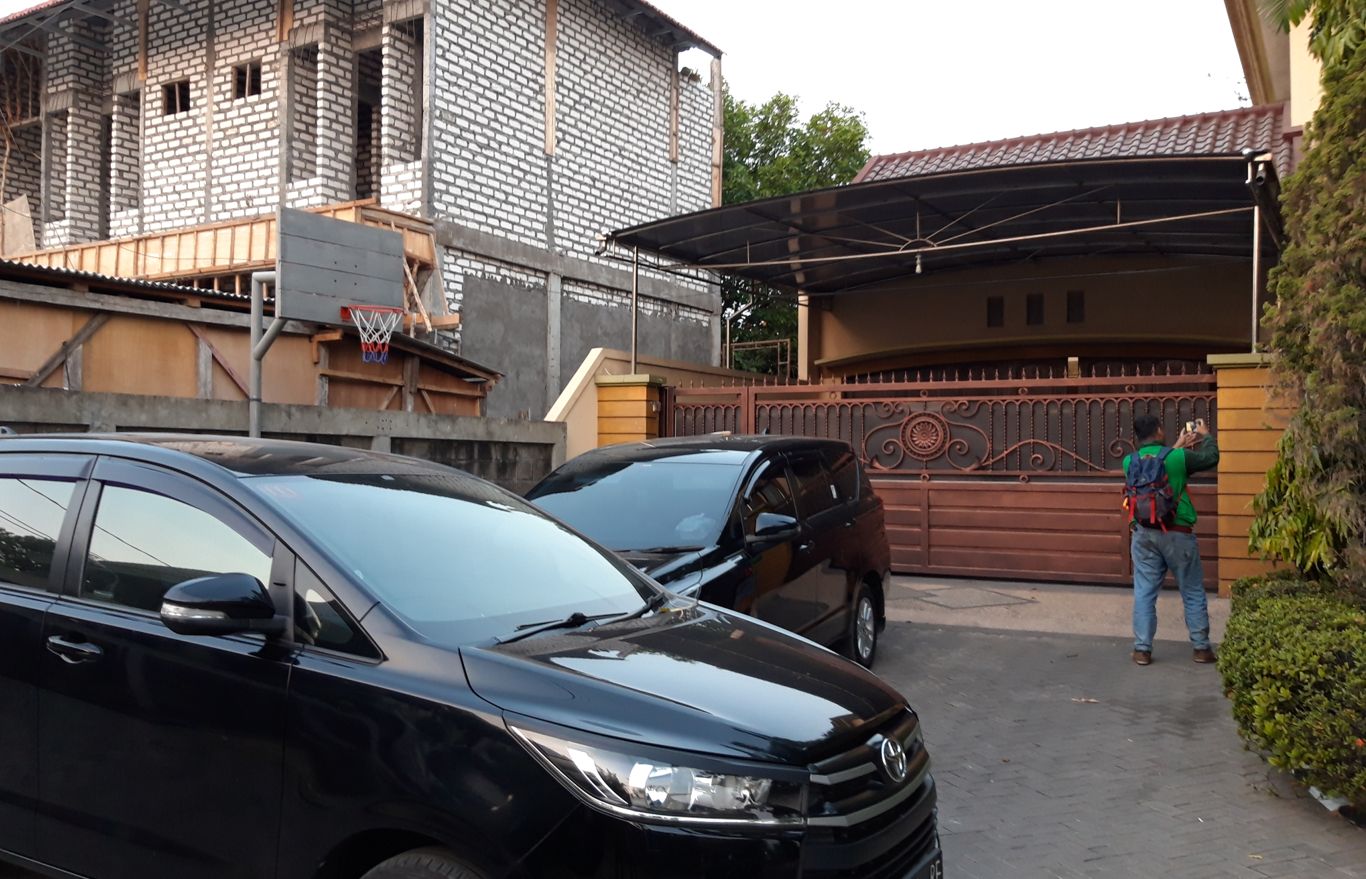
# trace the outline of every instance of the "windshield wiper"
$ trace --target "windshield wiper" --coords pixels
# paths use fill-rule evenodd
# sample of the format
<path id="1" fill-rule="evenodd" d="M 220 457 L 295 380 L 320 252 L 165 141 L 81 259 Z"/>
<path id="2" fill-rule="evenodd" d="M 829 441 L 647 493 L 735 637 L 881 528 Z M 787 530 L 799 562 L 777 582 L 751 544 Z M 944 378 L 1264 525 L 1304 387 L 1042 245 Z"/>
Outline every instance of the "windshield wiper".
<path id="1" fill-rule="evenodd" d="M 506 644 L 547 631 L 558 629 L 572 629 L 581 627 L 592 621 L 614 617 L 623 616 L 616 613 L 586 615 L 581 612 L 576 611 L 567 617 L 558 620 L 529 623 L 518 625 L 513 634 L 498 641 L 499 644 Z"/>
<path id="2" fill-rule="evenodd" d="M 697 551 L 704 548 L 700 546 L 659 546 L 653 547 L 623 550 L 620 552 L 629 553 L 659 554 L 666 553 L 680 553 Z"/>

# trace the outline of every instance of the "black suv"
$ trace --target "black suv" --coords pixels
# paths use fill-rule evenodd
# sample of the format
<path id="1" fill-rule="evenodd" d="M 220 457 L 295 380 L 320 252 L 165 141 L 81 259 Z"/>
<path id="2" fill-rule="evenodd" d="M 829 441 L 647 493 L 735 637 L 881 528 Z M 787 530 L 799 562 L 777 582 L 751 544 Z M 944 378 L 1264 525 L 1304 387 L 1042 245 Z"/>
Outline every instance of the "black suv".
<path id="1" fill-rule="evenodd" d="M 468 475 L 430 463 L 327 446 L 228 437 L 0 438 L 0 858 L 56 875 L 140 879 L 357 879 L 626 879 L 630 877 L 938 877 L 935 788 L 916 716 L 898 693 L 859 667 L 768 625 L 676 597 L 515 496 Z"/>
<path id="2" fill-rule="evenodd" d="M 536 505 L 632 562 L 674 592 L 740 611 L 842 650 L 867 667 L 873 664 L 878 633 L 885 624 L 884 591 L 891 562 L 882 502 L 873 492 L 861 464 L 848 445 L 837 441 L 794 438 L 710 435 L 607 446 L 584 454 L 560 467 L 527 494 Z"/>

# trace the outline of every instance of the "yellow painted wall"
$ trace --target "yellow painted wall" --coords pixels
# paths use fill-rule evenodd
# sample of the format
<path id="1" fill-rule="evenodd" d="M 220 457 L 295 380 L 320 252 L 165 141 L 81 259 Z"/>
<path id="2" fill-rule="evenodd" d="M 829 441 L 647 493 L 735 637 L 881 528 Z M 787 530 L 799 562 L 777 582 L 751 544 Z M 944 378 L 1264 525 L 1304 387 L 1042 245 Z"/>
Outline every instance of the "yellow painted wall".
<path id="1" fill-rule="evenodd" d="M 1290 125 L 1298 127 L 1307 124 L 1316 110 L 1322 96 L 1320 63 L 1309 51 L 1310 22 L 1306 19 L 1292 29 L 1289 35 L 1290 85 Z"/>
<path id="2" fill-rule="evenodd" d="M 1080 342 L 1144 342 L 1185 343 L 1209 351 L 1248 349 L 1251 332 L 1251 261 L 1186 262 L 1157 258 L 1110 260 L 1095 258 L 1032 266 L 991 268 L 925 276 L 889 289 L 834 296 L 814 308 L 801 339 L 810 362 L 832 368 L 848 362 L 937 349 L 962 350 L 963 360 L 972 360 L 974 349 L 1047 345 L 1056 346 L 1058 356 L 1068 356 Z M 1071 325 L 1065 318 L 1068 290 L 1085 291 L 1085 321 Z M 1045 296 L 1044 323 L 1035 327 L 1026 324 L 1026 296 L 1033 292 Z M 1003 328 L 987 328 L 987 297 L 1003 296 L 1006 316 Z"/>

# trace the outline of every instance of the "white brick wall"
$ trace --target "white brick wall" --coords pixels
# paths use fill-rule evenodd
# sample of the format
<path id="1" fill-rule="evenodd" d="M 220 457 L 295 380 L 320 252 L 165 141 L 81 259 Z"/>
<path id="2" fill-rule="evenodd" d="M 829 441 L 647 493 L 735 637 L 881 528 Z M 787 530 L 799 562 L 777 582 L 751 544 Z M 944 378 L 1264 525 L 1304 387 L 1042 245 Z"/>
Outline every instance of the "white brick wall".
<path id="1" fill-rule="evenodd" d="M 203 223 L 207 165 L 204 109 L 209 85 L 204 77 L 208 0 L 184 0 L 185 13 L 164 4 L 153 4 L 149 10 L 149 43 L 147 75 L 143 104 L 143 225 L 148 232 Z M 163 85 L 184 79 L 190 80 L 190 112 L 163 115 Z"/>
<path id="2" fill-rule="evenodd" d="M 435 213 L 460 223 L 529 244 L 546 246 L 546 158 L 544 154 L 544 0 L 441 0 L 434 18 L 437 66 L 432 92 L 434 136 L 437 146 L 433 156 L 433 199 Z"/>
<path id="3" fill-rule="evenodd" d="M 218 0 L 215 18 L 214 112 L 212 126 L 213 147 L 210 196 L 210 219 L 217 221 L 256 215 L 273 210 L 278 198 L 278 98 L 281 85 L 278 54 L 274 41 L 275 0 Z M 234 67 L 251 62 L 261 63 L 261 94 L 234 99 Z"/>

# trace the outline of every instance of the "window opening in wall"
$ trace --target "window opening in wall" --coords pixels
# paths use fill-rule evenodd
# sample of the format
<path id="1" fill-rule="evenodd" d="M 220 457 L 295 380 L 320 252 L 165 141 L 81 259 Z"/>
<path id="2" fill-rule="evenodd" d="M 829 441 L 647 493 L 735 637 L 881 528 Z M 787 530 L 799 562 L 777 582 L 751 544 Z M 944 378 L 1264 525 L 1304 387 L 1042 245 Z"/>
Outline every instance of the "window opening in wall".
<path id="1" fill-rule="evenodd" d="M 381 164 L 382 78 L 382 50 L 378 48 L 357 53 L 356 62 L 355 176 L 356 184 L 355 197 L 360 200 L 375 197 L 380 193 L 379 176 Z"/>
<path id="2" fill-rule="evenodd" d="M 260 61 L 250 61 L 233 67 L 233 100 L 239 100 L 261 94 L 261 81 L 262 69 Z"/>
<path id="3" fill-rule="evenodd" d="M 1000 296 L 989 296 L 986 301 L 987 303 L 987 326 L 991 328 L 1004 326 L 1004 299 Z"/>
<path id="4" fill-rule="evenodd" d="M 191 108 L 190 101 L 190 80 L 185 80 L 164 84 L 161 91 L 163 100 L 162 111 L 163 116 L 188 112 Z"/>
<path id="5" fill-rule="evenodd" d="M 318 83 L 319 55 L 317 45 L 292 50 L 291 55 L 291 101 L 290 106 L 291 124 L 289 180 L 301 180 L 311 178 L 317 175 L 318 103 Z"/>
<path id="6" fill-rule="evenodd" d="M 1026 304 L 1026 321 L 1028 325 L 1042 325 L 1044 322 L 1044 298 L 1042 293 L 1031 293 L 1027 295 Z"/>
<path id="7" fill-rule="evenodd" d="M 1067 323 L 1082 323 L 1085 319 L 1085 304 L 1084 291 L 1080 290 L 1069 290 L 1067 293 Z"/>

